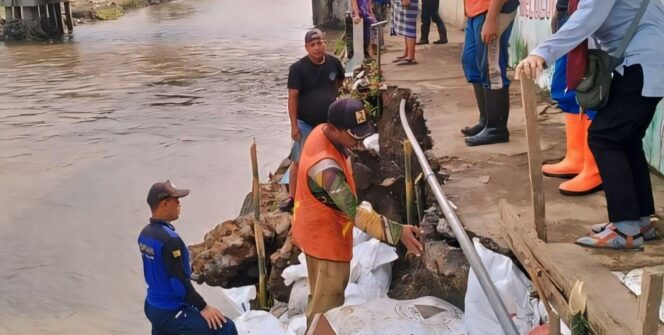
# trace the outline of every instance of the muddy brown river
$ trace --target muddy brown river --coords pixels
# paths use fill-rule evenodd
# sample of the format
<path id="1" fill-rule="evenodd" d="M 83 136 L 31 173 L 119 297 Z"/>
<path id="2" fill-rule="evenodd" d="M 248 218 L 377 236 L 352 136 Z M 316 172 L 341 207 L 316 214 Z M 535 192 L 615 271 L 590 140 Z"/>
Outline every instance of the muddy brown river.
<path id="1" fill-rule="evenodd" d="M 117 21 L 77 26 L 73 37 L 60 42 L 0 45 L 0 256 L 0 334 L 148 334 L 150 329 L 142 311 L 145 288 L 136 237 L 150 215 L 145 199 L 152 182 L 169 178 L 178 186 L 191 188 L 191 195 L 183 200 L 183 212 L 175 227 L 189 244 L 201 242 L 204 233 L 223 220 L 235 217 L 251 184 L 249 145 L 256 138 L 262 178 L 287 155 L 290 144 L 286 104 L 287 67 L 304 53 L 302 37 L 311 23 L 310 0 L 245 0 L 241 1 L 185 0 L 134 11 Z M 207 300 L 214 302 L 215 288 L 197 286 Z"/>

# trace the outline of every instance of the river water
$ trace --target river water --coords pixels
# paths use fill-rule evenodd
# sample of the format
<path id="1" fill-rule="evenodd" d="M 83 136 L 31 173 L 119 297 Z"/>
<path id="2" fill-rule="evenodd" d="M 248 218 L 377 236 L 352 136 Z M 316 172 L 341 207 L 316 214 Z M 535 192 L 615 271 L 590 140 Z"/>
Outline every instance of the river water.
<path id="1" fill-rule="evenodd" d="M 63 42 L 13 45 L 0 45 L 0 256 L 0 334 L 148 334 L 150 329 L 142 311 L 145 288 L 136 238 L 150 214 L 144 199 L 152 182 L 169 178 L 178 186 L 193 190 L 182 202 L 182 217 L 174 224 L 187 243 L 201 243 L 204 233 L 223 220 L 235 217 L 251 184 L 249 145 L 256 138 L 262 178 L 287 155 L 290 144 L 286 104 L 287 67 L 304 54 L 302 36 L 311 23 L 311 6 L 308 0 L 245 0 L 241 1 L 185 0 L 135 11 L 118 20 L 75 27 L 75 36 Z M 213 301 L 218 289 L 198 286 L 206 299 Z"/>

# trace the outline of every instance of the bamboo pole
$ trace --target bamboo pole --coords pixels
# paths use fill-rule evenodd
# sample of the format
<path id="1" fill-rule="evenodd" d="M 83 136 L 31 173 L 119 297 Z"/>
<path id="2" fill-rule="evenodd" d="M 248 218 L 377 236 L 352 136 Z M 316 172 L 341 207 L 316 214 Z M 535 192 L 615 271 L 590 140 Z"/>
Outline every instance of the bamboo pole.
<path id="1" fill-rule="evenodd" d="M 265 250 L 263 234 L 263 230 L 260 221 L 260 211 L 261 207 L 260 200 L 260 188 L 258 170 L 256 145 L 255 139 L 250 149 L 253 177 L 253 183 L 252 188 L 254 208 L 254 218 L 255 216 L 254 229 L 255 241 L 257 253 L 259 274 L 259 304 L 261 308 L 268 308 L 267 293 L 265 254 Z"/>
<path id="2" fill-rule="evenodd" d="M 414 185 L 415 199 L 417 207 L 417 211 L 418 221 L 421 225 L 424 218 L 424 205 L 423 201 L 424 201 L 423 197 L 421 193 L 422 192 L 422 188 L 421 183 L 423 179 L 423 173 L 419 173 L 419 174 L 416 179 L 415 177 Z"/>
<path id="3" fill-rule="evenodd" d="M 413 212 L 413 190 L 412 167 L 411 163 L 412 161 L 412 154 L 413 150 L 410 141 L 406 140 L 403 143 L 404 150 L 404 154 L 405 186 L 406 204 L 406 208 L 407 224 L 410 225 L 412 224 Z"/>

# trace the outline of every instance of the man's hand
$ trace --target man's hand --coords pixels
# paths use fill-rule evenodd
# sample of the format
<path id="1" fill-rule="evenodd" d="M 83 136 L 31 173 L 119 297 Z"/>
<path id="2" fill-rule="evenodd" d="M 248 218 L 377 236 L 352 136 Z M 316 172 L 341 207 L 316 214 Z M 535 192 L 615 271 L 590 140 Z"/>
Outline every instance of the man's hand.
<path id="1" fill-rule="evenodd" d="M 214 307 L 208 305 L 200 312 L 202 317 L 206 320 L 210 329 L 217 329 L 221 328 L 226 321 L 226 319 L 219 310 Z"/>
<path id="2" fill-rule="evenodd" d="M 481 33 L 481 37 L 484 44 L 488 44 L 494 42 L 498 38 L 497 27 L 498 26 L 496 18 L 490 19 L 492 18 L 487 17 L 483 25 Z"/>
<path id="3" fill-rule="evenodd" d="M 525 75 L 526 78 L 537 80 L 543 71 L 544 69 L 545 61 L 542 57 L 535 55 L 529 55 L 517 65 L 515 72 L 515 76 L 517 80 L 521 78 L 521 75 Z"/>
<path id="4" fill-rule="evenodd" d="M 401 1 L 402 5 L 403 6 L 409 6 L 411 2 L 410 0 L 403 0 Z"/>
<path id="5" fill-rule="evenodd" d="M 409 225 L 405 225 L 402 230 L 400 240 L 406 247 L 408 251 L 419 257 L 423 251 L 423 247 L 418 238 L 422 233 L 420 229 L 416 227 Z"/>
<path id="6" fill-rule="evenodd" d="M 300 129 L 297 125 L 292 126 L 291 129 L 291 136 L 294 141 L 299 141 L 301 134 Z"/>

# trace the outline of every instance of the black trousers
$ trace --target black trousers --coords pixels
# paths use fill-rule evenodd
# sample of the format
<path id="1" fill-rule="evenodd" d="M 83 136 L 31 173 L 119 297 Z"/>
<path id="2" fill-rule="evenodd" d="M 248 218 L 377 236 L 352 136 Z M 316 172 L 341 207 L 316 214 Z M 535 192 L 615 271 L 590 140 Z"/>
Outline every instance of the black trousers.
<path id="1" fill-rule="evenodd" d="M 643 97 L 641 93 L 643 86 L 643 70 L 639 64 L 624 68 L 623 76 L 614 71 L 608 104 L 598 112 L 591 124 L 588 135 L 588 143 L 597 163 L 606 197 L 610 222 L 626 220 L 637 220 L 641 217 L 654 214 L 654 203 L 650 178 L 649 167 L 642 145 L 642 140 L 653 117 L 658 103 L 662 98 Z"/>
<path id="2" fill-rule="evenodd" d="M 437 25 L 440 38 L 444 40 L 447 39 L 446 28 L 444 23 L 438 12 L 439 10 L 439 0 L 422 0 L 421 23 L 421 41 L 428 41 L 428 37 L 430 29 L 430 26 L 432 21 Z"/>

